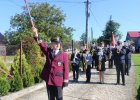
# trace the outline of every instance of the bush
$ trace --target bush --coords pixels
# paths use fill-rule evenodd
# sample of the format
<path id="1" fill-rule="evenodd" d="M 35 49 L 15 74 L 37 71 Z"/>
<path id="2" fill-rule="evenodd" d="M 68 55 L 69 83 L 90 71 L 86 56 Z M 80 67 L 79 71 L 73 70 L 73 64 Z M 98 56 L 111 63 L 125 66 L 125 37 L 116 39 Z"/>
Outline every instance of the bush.
<path id="1" fill-rule="evenodd" d="M 1 70 L 0 70 L 0 76 L 3 77 L 7 77 L 7 76 L 2 70 L 3 70 L 7 73 L 9 73 L 7 67 L 5 63 L 0 59 L 0 69 L 3 69 Z"/>
<path id="2" fill-rule="evenodd" d="M 35 67 L 37 68 L 36 71 L 35 75 L 34 76 L 35 83 L 39 83 L 43 81 L 40 77 L 40 76 L 42 69 L 40 66 L 39 68 Z"/>
<path id="3" fill-rule="evenodd" d="M 22 56 L 22 63 L 23 71 L 23 75 L 21 76 L 23 80 L 23 85 L 24 87 L 28 87 L 34 84 L 34 78 L 31 72 L 31 68 L 29 64 L 27 63 L 24 53 Z"/>
<path id="4" fill-rule="evenodd" d="M 29 65 L 31 66 L 31 70 L 34 77 L 35 83 L 38 83 L 42 81 L 40 77 L 40 74 L 43 66 L 45 62 L 45 61 L 43 58 L 42 60 L 40 48 L 33 38 L 31 37 L 26 37 L 23 42 L 23 44 L 27 44 L 25 45 L 24 45 L 23 49 L 25 53 L 25 56 Z"/>
<path id="5" fill-rule="evenodd" d="M 19 76 L 20 74 L 21 79 L 23 79 L 23 86 L 26 87 L 30 86 L 34 84 L 34 78 L 31 72 L 31 68 L 30 68 L 29 64 L 28 64 L 26 59 L 24 53 L 22 53 L 22 65 L 20 68 L 20 53 L 19 49 L 14 59 L 14 61 L 11 67 L 11 73 L 15 74 L 13 73 L 14 71 L 18 72 Z"/>
<path id="6" fill-rule="evenodd" d="M 0 78 L 0 96 L 3 96 L 8 94 L 10 87 L 9 83 L 6 78 Z"/>
<path id="7" fill-rule="evenodd" d="M 18 91 L 22 89 L 23 89 L 23 82 L 21 77 L 19 73 L 17 72 L 19 71 L 15 71 L 14 70 L 13 75 L 14 73 L 13 78 L 10 82 L 10 90 L 11 92 Z"/>

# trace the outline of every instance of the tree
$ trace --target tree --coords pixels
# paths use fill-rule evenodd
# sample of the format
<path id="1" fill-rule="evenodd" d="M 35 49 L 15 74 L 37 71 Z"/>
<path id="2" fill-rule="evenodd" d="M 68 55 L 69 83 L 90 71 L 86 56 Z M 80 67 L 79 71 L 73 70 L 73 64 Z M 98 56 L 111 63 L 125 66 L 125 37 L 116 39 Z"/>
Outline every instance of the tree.
<path id="1" fill-rule="evenodd" d="M 103 36 L 100 37 L 98 41 L 103 42 L 105 42 L 105 44 L 110 44 L 111 42 L 112 34 L 114 34 L 114 35 L 117 40 L 121 39 L 122 36 L 118 29 L 119 29 L 120 25 L 120 24 L 112 20 L 110 16 L 110 19 L 106 24 L 105 30 L 103 32 Z"/>
<path id="2" fill-rule="evenodd" d="M 10 87 L 8 80 L 5 78 L 0 77 L 0 96 L 3 96 L 8 94 Z"/>
<path id="3" fill-rule="evenodd" d="M 7 72 L 5 73 L 9 73 L 9 72 L 6 65 L 2 59 L 0 59 L 0 77 L 5 77 L 6 78 L 7 76 L 3 71 Z"/>
<path id="4" fill-rule="evenodd" d="M 41 82 L 41 81 L 40 77 L 39 77 L 43 66 L 45 61 L 41 56 L 40 52 L 41 53 L 40 49 L 38 45 L 32 37 L 26 37 L 26 39 L 24 39 L 23 44 L 24 44 L 23 49 L 23 50 L 25 53 L 26 58 L 28 63 L 31 67 L 32 72 L 34 77 L 35 83 L 37 83 Z"/>
<path id="5" fill-rule="evenodd" d="M 94 37 L 91 41 L 91 43 L 97 43 L 97 39 L 95 38 Z"/>
<path id="6" fill-rule="evenodd" d="M 57 35 L 61 37 L 63 42 L 67 41 L 71 41 L 72 37 L 72 34 L 73 28 L 69 27 L 68 28 L 64 26 L 63 22 L 65 21 L 65 16 L 60 9 L 55 7 L 56 6 L 51 6 L 47 3 L 32 3 L 31 5 L 30 3 L 30 8 L 33 21 L 34 21 L 35 25 L 37 28 L 42 39 L 49 42 L 50 38 L 55 35 Z M 25 7 L 23 7 L 23 11 L 24 10 L 21 14 L 16 14 L 15 16 L 11 17 L 10 24 L 11 24 L 11 28 L 5 33 L 5 36 L 10 43 L 11 44 L 18 44 L 21 38 L 25 37 L 26 36 L 32 36 L 31 27 L 31 22 L 30 24 L 28 13 Z"/>
<path id="7" fill-rule="evenodd" d="M 84 45 L 86 41 L 86 33 L 83 33 L 80 38 L 82 44 Z"/>
<path id="8" fill-rule="evenodd" d="M 20 78 L 20 76 L 23 81 L 23 86 L 26 87 L 30 86 L 34 84 L 34 80 L 33 75 L 32 75 L 30 66 L 27 62 L 26 57 L 25 59 L 25 55 L 22 51 L 22 68 L 20 65 L 20 54 L 19 50 L 18 50 L 13 62 L 13 64 L 11 66 L 11 71 L 10 71 L 14 76 L 14 78 L 12 82 L 13 82 L 13 84 L 17 82 L 14 81 L 19 81 L 15 78 Z M 12 85 L 15 86 L 17 85 Z M 16 83 L 18 84 L 18 82 Z M 21 84 L 20 82 L 19 84 Z"/>

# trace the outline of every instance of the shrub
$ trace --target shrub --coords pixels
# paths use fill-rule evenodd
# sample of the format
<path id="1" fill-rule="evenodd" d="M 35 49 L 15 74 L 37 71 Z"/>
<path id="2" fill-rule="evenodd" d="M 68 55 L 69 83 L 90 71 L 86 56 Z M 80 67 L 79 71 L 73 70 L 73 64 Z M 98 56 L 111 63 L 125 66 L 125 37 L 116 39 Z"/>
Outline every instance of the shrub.
<path id="1" fill-rule="evenodd" d="M 19 76 L 20 74 L 21 79 L 23 79 L 23 86 L 26 87 L 30 86 L 34 84 L 34 80 L 33 76 L 31 72 L 31 69 L 29 65 L 26 60 L 24 53 L 22 53 L 22 65 L 20 68 L 20 52 L 19 49 L 14 59 L 14 61 L 12 65 L 11 66 L 11 73 L 16 74 L 12 72 L 14 72 L 14 71 L 18 72 Z"/>
<path id="2" fill-rule="evenodd" d="M 2 77 L 6 77 L 7 75 L 1 70 L 3 70 L 7 73 L 9 73 L 7 67 L 5 63 L 0 59 L 0 76 Z"/>
<path id="3" fill-rule="evenodd" d="M 41 67 L 37 67 L 39 68 L 35 67 L 38 69 L 35 70 L 36 72 L 34 76 L 35 83 L 39 83 L 43 81 L 40 77 L 40 76 L 42 69 Z"/>
<path id="4" fill-rule="evenodd" d="M 20 75 L 18 71 L 14 71 L 13 74 L 13 78 L 10 82 L 10 91 L 12 92 L 21 90 L 23 87 L 23 83 Z"/>
<path id="5" fill-rule="evenodd" d="M 43 66 L 45 62 L 43 58 L 42 60 L 40 48 L 33 38 L 31 37 L 27 37 L 23 40 L 25 41 L 22 43 L 27 45 L 24 45 L 23 50 L 24 50 L 27 61 L 31 67 L 32 72 L 34 77 L 35 83 L 38 83 L 42 81 L 40 77 L 40 74 Z"/>
<path id="6" fill-rule="evenodd" d="M 8 94 L 10 87 L 8 80 L 5 78 L 0 78 L 0 96 L 3 96 Z"/>
<path id="7" fill-rule="evenodd" d="M 27 63 L 24 53 L 22 56 L 22 61 L 23 73 L 21 77 L 22 77 L 23 81 L 23 85 L 24 87 L 28 87 L 34 84 L 34 78 L 31 72 L 31 68 L 29 64 Z"/>

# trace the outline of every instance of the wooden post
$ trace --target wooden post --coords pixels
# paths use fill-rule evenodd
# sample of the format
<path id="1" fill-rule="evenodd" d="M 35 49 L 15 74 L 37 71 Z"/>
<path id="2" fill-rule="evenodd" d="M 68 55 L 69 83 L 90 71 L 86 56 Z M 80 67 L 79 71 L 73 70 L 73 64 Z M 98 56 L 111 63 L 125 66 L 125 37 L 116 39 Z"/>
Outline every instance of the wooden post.
<path id="1" fill-rule="evenodd" d="M 72 54 L 73 52 L 73 39 L 72 41 Z"/>
<path id="2" fill-rule="evenodd" d="M 22 41 L 21 39 L 20 46 L 20 73 L 22 76 Z"/>

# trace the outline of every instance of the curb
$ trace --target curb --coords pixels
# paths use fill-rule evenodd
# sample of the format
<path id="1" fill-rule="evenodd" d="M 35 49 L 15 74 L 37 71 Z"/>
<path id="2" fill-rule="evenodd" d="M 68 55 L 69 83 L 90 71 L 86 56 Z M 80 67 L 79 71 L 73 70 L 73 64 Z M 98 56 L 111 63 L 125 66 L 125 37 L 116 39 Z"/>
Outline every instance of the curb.
<path id="1" fill-rule="evenodd" d="M 46 86 L 46 84 L 44 80 L 42 83 L 39 83 L 34 85 L 30 87 L 25 88 L 22 90 L 12 93 L 9 94 L 5 96 L 0 97 L 0 100 L 14 100 L 25 95 L 40 89 L 43 88 L 47 87 Z M 69 75 L 69 77 L 72 77 L 72 72 L 70 72 Z"/>
<path id="2" fill-rule="evenodd" d="M 0 100 L 13 100 L 20 97 L 24 95 L 32 92 L 45 87 L 46 85 L 46 83 L 44 82 L 37 84 L 33 86 L 26 88 L 24 88 L 24 89 L 17 92 L 12 93 L 8 95 L 1 97 L 0 96 Z"/>

